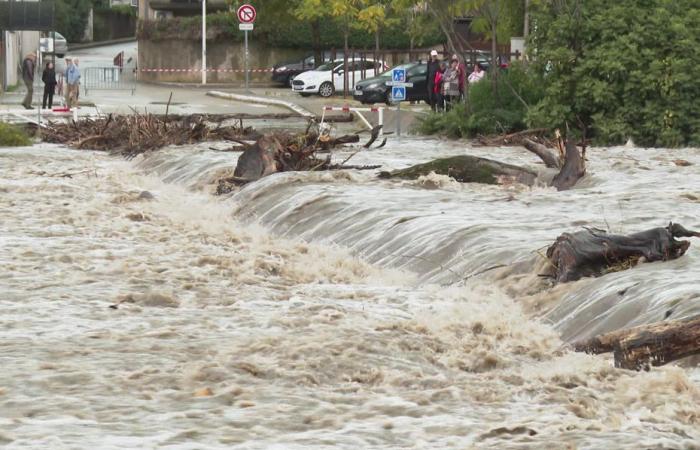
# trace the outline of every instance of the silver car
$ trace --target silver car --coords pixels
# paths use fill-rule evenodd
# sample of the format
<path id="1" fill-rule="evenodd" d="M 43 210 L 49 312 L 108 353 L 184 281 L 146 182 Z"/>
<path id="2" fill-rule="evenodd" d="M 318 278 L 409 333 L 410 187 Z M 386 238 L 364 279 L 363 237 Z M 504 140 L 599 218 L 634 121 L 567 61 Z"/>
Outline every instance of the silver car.
<path id="1" fill-rule="evenodd" d="M 53 53 L 57 57 L 62 59 L 68 50 L 68 45 L 67 41 L 64 36 L 57 32 L 48 32 L 48 38 L 54 38 L 54 43 L 53 47 L 54 49 Z M 47 52 L 46 54 L 51 54 L 51 52 Z"/>

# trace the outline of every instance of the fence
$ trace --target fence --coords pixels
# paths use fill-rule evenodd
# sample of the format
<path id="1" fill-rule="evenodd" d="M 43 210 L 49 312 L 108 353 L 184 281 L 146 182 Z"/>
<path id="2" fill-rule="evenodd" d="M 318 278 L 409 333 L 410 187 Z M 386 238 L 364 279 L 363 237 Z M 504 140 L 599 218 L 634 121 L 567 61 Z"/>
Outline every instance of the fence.
<path id="1" fill-rule="evenodd" d="M 92 90 L 119 90 L 130 91 L 133 96 L 136 86 L 133 70 L 123 69 L 117 66 L 109 67 L 91 67 L 84 69 L 81 78 L 81 86 L 87 95 Z"/>

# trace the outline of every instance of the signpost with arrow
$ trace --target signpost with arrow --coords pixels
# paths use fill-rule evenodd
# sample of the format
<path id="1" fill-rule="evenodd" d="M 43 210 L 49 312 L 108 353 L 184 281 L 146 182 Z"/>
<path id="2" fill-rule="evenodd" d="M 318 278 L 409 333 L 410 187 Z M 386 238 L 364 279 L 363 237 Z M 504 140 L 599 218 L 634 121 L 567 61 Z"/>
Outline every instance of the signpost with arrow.
<path id="1" fill-rule="evenodd" d="M 248 90 L 249 86 L 249 79 L 248 60 L 249 56 L 248 43 L 248 31 L 252 31 L 254 28 L 254 23 L 257 16 L 256 10 L 251 4 L 244 4 L 238 8 L 237 13 L 239 21 L 239 30 L 244 31 L 244 51 L 245 53 L 244 58 L 245 80 L 245 89 Z"/>

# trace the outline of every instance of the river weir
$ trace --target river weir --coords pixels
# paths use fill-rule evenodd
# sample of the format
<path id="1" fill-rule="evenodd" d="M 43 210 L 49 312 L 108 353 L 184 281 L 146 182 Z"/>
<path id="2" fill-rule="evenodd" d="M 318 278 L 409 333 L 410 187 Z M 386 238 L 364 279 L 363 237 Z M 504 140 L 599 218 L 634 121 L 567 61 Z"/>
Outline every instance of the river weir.
<path id="1" fill-rule="evenodd" d="M 588 173 L 572 190 L 561 192 L 546 186 L 461 184 L 446 176 L 428 175 L 415 180 L 379 180 L 376 171 L 285 172 L 272 175 L 222 196 L 213 196 L 218 178 L 232 174 L 238 153 L 216 151 L 208 144 L 171 147 L 126 161 L 106 154 L 41 143 L 30 148 L 0 149 L 1 248 L 2 366 L 0 373 L 0 442 L 4 448 L 340 449 L 565 448 L 698 448 L 700 437 L 700 369 L 692 359 L 642 372 L 615 369 L 609 356 L 573 352 L 570 343 L 621 328 L 700 315 L 700 241 L 693 239 L 687 254 L 673 261 L 642 264 L 632 269 L 554 286 L 540 275 L 547 263 L 542 255 L 558 235 L 588 227 L 631 233 L 676 222 L 700 229 L 700 159 L 696 149 L 653 150 L 630 147 L 588 149 Z M 467 154 L 546 171 L 535 156 L 520 148 L 471 147 L 467 143 L 408 138 L 356 154 L 351 162 L 393 170 L 439 158 Z M 342 162 L 353 149 L 337 155 Z"/>

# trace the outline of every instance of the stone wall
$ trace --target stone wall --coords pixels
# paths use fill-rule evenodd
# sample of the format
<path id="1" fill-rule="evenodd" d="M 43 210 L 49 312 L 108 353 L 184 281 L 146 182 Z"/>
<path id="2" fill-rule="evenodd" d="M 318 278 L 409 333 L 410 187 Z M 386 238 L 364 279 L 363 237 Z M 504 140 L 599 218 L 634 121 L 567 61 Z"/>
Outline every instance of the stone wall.
<path id="1" fill-rule="evenodd" d="M 190 69 L 195 71 L 181 72 L 153 72 L 143 71 L 139 72 L 139 79 L 143 81 L 182 82 L 201 82 L 201 41 L 187 40 L 169 40 L 155 41 L 139 40 L 138 69 Z M 207 81 L 211 83 L 240 83 L 244 81 L 244 44 L 235 42 L 207 41 L 207 69 L 240 69 L 242 72 L 207 72 Z M 294 49 L 271 48 L 258 44 L 251 40 L 249 44 L 249 69 L 270 69 L 273 65 L 301 58 L 310 52 Z M 252 72 L 249 79 L 254 83 L 269 82 L 271 78 L 271 72 Z"/>

